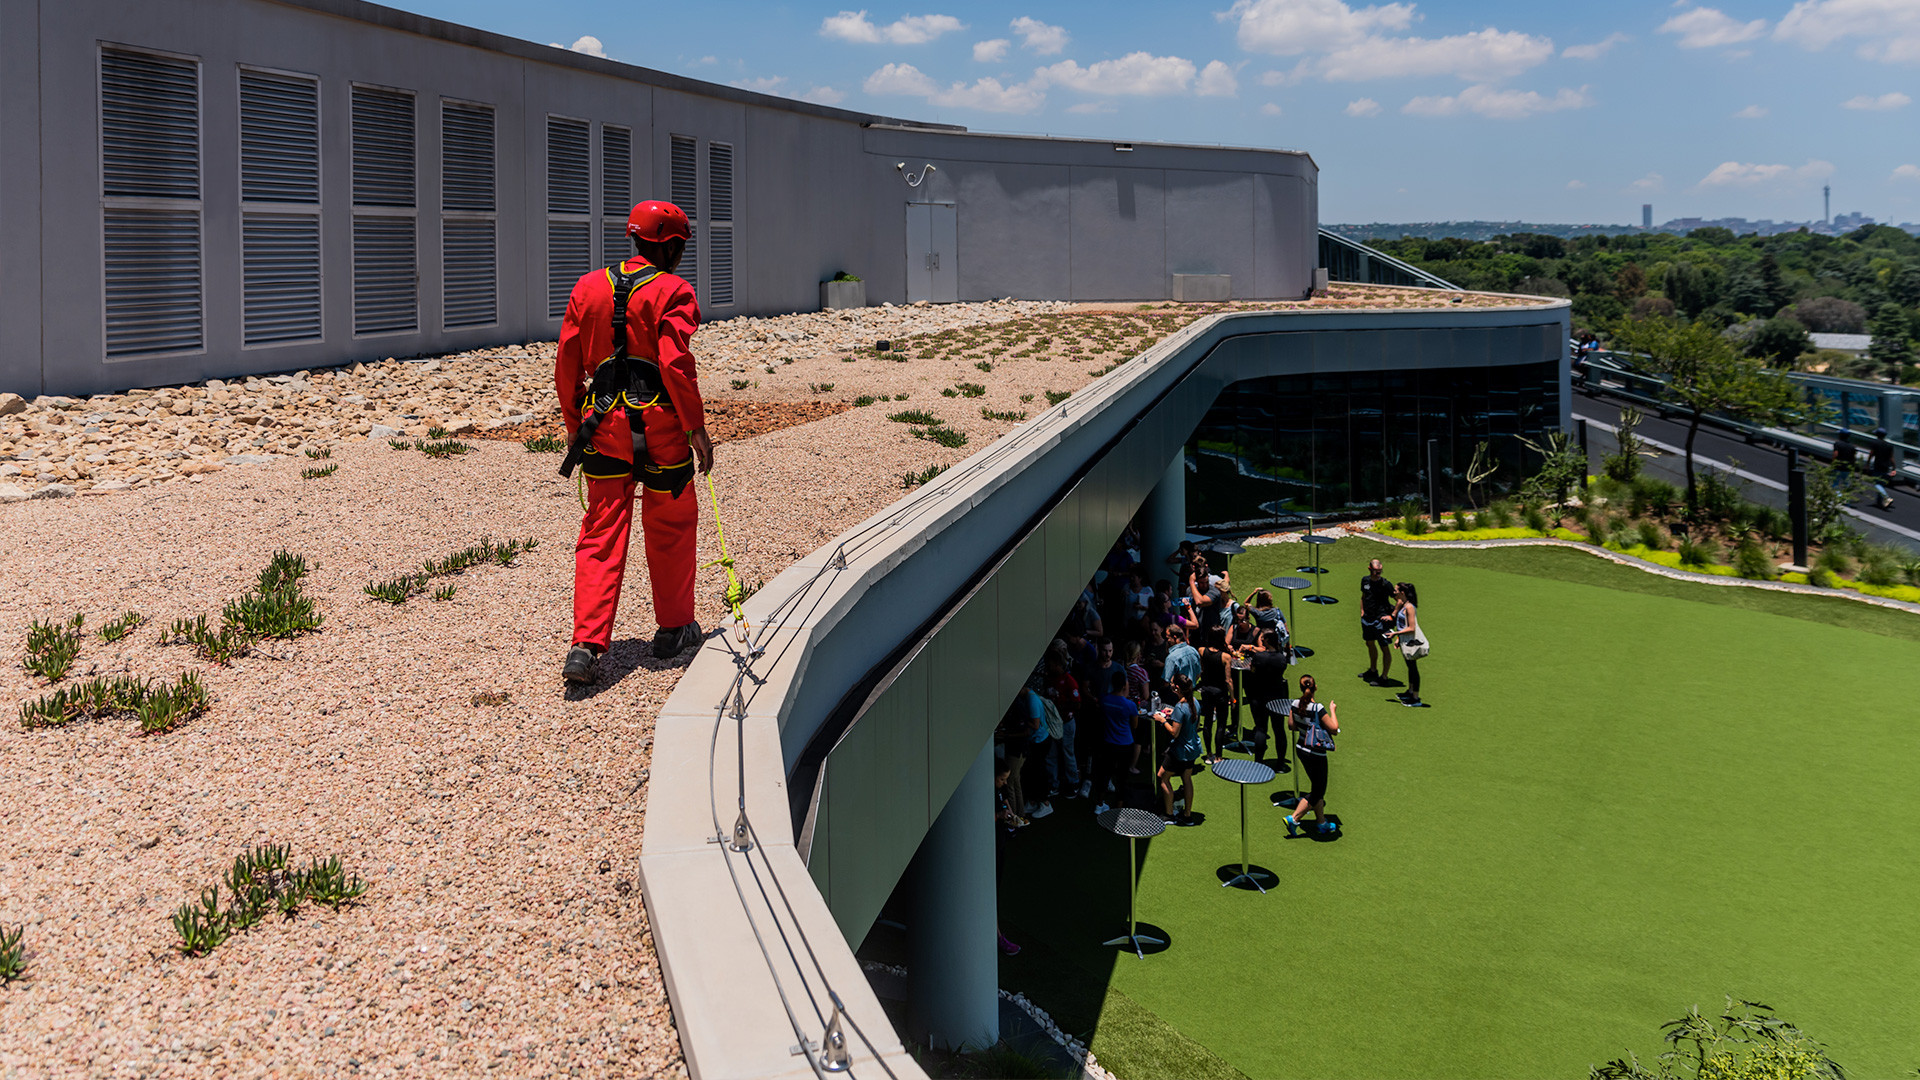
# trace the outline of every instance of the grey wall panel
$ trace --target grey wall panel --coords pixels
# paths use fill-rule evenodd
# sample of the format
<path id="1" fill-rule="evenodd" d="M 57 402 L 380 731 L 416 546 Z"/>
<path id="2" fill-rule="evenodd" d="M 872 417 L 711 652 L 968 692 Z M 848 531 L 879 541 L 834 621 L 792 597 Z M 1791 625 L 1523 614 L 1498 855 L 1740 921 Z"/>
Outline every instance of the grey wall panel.
<path id="1" fill-rule="evenodd" d="M 1254 179 L 1255 284 L 1253 297 L 1266 299 L 1303 297 L 1312 284 L 1312 271 L 1317 260 L 1317 223 L 1309 220 L 1312 185 L 1303 178 L 1294 176 L 1258 175 Z"/>
<path id="2" fill-rule="evenodd" d="M 1163 174 L 1157 170 L 1077 166 L 1070 171 L 1070 240 L 1072 298 L 1083 300 L 1133 300 L 1165 298 L 1170 287 L 1166 269 L 1166 197 Z"/>
<path id="3" fill-rule="evenodd" d="M 745 169 L 739 187 L 745 194 L 741 210 L 737 276 L 741 282 L 742 302 L 762 311 L 805 311 L 818 307 L 818 283 L 843 270 L 867 280 L 873 272 L 868 245 L 863 242 L 867 221 L 876 211 L 858 195 L 867 181 L 869 161 L 861 152 L 860 128 L 852 124 L 829 123 L 774 109 L 747 109 L 745 143 L 762 167 Z"/>
<path id="4" fill-rule="evenodd" d="M 875 722 L 859 724 L 834 750 L 823 795 L 831 801 L 831 850 L 857 854 L 832 875 L 828 899 L 848 936 L 863 935 L 897 881 L 898 869 L 908 864 L 931 822 L 927 770 L 904 767 L 902 763 L 929 761 L 926 664 L 913 664 L 867 714 Z"/>
<path id="5" fill-rule="evenodd" d="M 1060 612 L 1062 618 L 1084 586 L 1084 578 L 1078 573 L 1080 541 L 1080 516 L 1078 507 L 1069 499 L 1049 515 L 1041 530 L 1045 539 L 1046 579 L 1042 594 L 1047 612 Z"/>
<path id="6" fill-rule="evenodd" d="M 1055 629 L 1035 617 L 1026 599 L 1041 596 L 1045 587 L 1046 562 L 1044 535 L 1035 534 L 1022 543 L 1002 567 L 997 577 L 998 589 L 1006 602 L 1000 604 L 996 640 L 998 661 L 995 700 L 1010 702 L 1028 674 L 1039 661 Z"/>
<path id="7" fill-rule="evenodd" d="M 1007 702 L 994 693 L 998 683 L 998 589 L 990 581 L 948 622 L 927 652 L 932 662 L 927 669 L 927 804 L 936 817 L 1003 715 Z"/>
<path id="8" fill-rule="evenodd" d="M 1007 298 L 1067 297 L 1071 282 L 1069 174 L 1065 167 L 1042 165 L 987 165 L 978 163 L 948 162 L 958 201 L 959 296 L 962 301 Z M 904 241 L 899 256 L 904 271 Z M 899 211 L 904 221 L 904 198 Z"/>
<path id="9" fill-rule="evenodd" d="M 1255 232 L 1253 222 L 1254 177 L 1222 172 L 1168 171 L 1166 175 L 1166 266 L 1168 274 L 1231 274 L 1235 298 L 1255 296 Z"/>
<path id="10" fill-rule="evenodd" d="M 42 376 L 41 308 L 40 75 L 41 51 L 38 3 L 0 3 L 0 146 L 7 149 L 0 157 L 0 342 L 0 391 L 13 391 L 30 397 L 45 391 Z"/>

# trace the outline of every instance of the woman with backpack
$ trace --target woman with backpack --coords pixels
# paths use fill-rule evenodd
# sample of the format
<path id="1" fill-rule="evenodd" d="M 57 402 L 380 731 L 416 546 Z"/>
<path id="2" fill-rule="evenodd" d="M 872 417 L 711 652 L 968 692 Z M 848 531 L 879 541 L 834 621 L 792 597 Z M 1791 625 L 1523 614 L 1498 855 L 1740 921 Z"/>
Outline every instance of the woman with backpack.
<path id="1" fill-rule="evenodd" d="M 1324 805 L 1328 781 L 1328 753 L 1335 749 L 1333 736 L 1339 731 L 1336 706 L 1330 702 L 1323 705 L 1314 700 L 1318 688 L 1313 676 L 1304 674 L 1299 677 L 1300 697 L 1292 701 L 1288 714 L 1288 725 L 1295 735 L 1295 748 L 1302 768 L 1312 788 L 1302 795 L 1292 813 L 1286 815 L 1285 822 L 1290 836 L 1297 836 L 1304 824 L 1297 819 L 1309 808 L 1313 813 L 1317 830 L 1322 833 L 1335 832 L 1339 825 L 1325 817 Z"/>
<path id="2" fill-rule="evenodd" d="M 1174 701 L 1165 718 L 1157 718 L 1170 736 L 1170 742 L 1161 760 L 1158 771 L 1159 789 L 1163 806 L 1163 817 L 1180 827 L 1199 824 L 1193 817 L 1195 789 L 1192 776 L 1204 752 L 1199 731 L 1199 712 L 1194 702 L 1192 685 L 1185 674 L 1175 674 L 1170 685 L 1174 695 Z M 1183 806 L 1179 816 L 1174 816 L 1172 778 L 1176 773 L 1181 777 Z"/>
<path id="3" fill-rule="evenodd" d="M 1417 662 L 1430 653 L 1429 641 L 1420 626 L 1417 611 L 1417 591 L 1411 582 L 1402 582 L 1394 586 L 1392 593 L 1394 608 L 1392 613 L 1393 627 L 1388 634 L 1399 646 L 1407 668 L 1407 690 L 1395 696 L 1404 706 L 1419 708 L 1427 707 L 1420 699 L 1421 678 Z"/>

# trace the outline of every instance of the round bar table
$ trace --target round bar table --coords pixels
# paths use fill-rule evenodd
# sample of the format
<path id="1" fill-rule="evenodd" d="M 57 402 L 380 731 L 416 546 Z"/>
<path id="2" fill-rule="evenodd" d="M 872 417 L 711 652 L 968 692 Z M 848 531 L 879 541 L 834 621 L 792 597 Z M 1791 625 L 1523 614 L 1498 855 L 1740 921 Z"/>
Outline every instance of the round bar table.
<path id="1" fill-rule="evenodd" d="M 1295 778 L 1296 786 L 1304 775 L 1300 768 L 1297 751 L 1289 724 L 1291 711 L 1295 698 L 1280 698 L 1267 702 L 1267 708 L 1271 718 L 1270 723 L 1278 727 L 1272 737 L 1281 741 L 1279 760 L 1286 761 L 1288 754 L 1293 754 L 1289 774 Z M 1281 802 L 1295 803 L 1305 794 L 1297 788 L 1277 791 L 1272 797 L 1277 805 Z"/>
<path id="2" fill-rule="evenodd" d="M 1145 959 L 1141 944 L 1165 945 L 1164 940 L 1140 934 L 1137 929 L 1137 844 L 1139 839 L 1155 837 L 1164 831 L 1166 823 L 1159 815 L 1145 810 L 1124 807 L 1109 810 L 1097 816 L 1097 823 L 1115 834 L 1129 838 L 1130 851 L 1129 902 L 1129 934 L 1102 943 L 1106 946 L 1126 945 L 1132 947 L 1140 958 Z"/>
<path id="3" fill-rule="evenodd" d="M 1298 573 L 1308 573 L 1316 575 L 1328 572 L 1319 566 L 1316 548 L 1314 561 L 1309 564 L 1295 567 Z M 1303 539 L 1310 544 L 1315 543 L 1316 539 L 1313 529 L 1313 518 L 1308 515 L 1306 532 Z"/>
<path id="4" fill-rule="evenodd" d="M 1299 644 L 1297 640 L 1297 626 L 1294 620 L 1294 593 L 1313 586 L 1314 582 L 1301 577 L 1284 576 L 1271 579 L 1270 584 L 1274 587 L 1286 590 L 1288 598 L 1288 628 L 1291 647 L 1296 657 L 1309 658 L 1315 653 L 1312 649 Z"/>
<path id="5" fill-rule="evenodd" d="M 1272 781 L 1277 773 L 1265 764 L 1239 759 L 1216 761 L 1212 767 L 1214 775 L 1233 783 L 1240 789 L 1242 856 L 1240 863 L 1241 873 L 1223 883 L 1223 887 L 1235 885 L 1243 881 L 1251 883 L 1264 895 L 1266 890 L 1259 880 L 1262 876 L 1271 877 L 1277 885 L 1277 876 L 1269 872 L 1250 867 L 1246 807 L 1246 791 L 1248 786 Z"/>
<path id="6" fill-rule="evenodd" d="M 1314 567 L 1312 572 L 1317 575 L 1327 573 L 1327 569 L 1321 566 L 1320 547 L 1335 543 L 1340 538 L 1323 535 L 1308 535 L 1303 540 L 1314 547 Z M 1304 598 L 1307 602 L 1319 604 L 1336 604 L 1340 601 L 1334 597 L 1324 595 L 1319 586 L 1316 578 L 1315 594 Z"/>

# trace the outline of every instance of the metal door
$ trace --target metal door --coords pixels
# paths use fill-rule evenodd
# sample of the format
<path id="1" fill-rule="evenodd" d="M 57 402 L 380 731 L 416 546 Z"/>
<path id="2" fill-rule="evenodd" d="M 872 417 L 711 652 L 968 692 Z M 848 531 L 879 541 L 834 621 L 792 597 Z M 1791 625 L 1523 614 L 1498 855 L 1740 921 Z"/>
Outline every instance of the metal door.
<path id="1" fill-rule="evenodd" d="M 954 204 L 911 203 L 907 205 L 907 301 L 957 302 L 957 213 Z"/>

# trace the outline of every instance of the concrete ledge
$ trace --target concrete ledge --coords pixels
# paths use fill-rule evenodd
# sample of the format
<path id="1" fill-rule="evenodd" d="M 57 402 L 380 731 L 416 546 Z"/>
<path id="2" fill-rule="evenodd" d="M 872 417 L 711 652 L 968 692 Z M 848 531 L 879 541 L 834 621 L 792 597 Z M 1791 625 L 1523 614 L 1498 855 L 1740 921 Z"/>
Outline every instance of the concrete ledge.
<path id="1" fill-rule="evenodd" d="M 1230 275 L 1173 274 L 1172 279 L 1172 300 L 1186 302 L 1224 302 L 1232 299 L 1232 279 Z"/>

